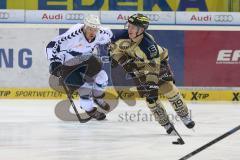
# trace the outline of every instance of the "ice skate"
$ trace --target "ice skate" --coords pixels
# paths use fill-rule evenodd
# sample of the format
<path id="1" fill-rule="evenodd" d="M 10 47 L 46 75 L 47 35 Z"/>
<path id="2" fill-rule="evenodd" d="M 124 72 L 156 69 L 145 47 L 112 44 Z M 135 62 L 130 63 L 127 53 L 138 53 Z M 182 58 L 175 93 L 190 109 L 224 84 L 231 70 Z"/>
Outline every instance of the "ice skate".
<path id="1" fill-rule="evenodd" d="M 192 129 L 195 125 L 195 123 L 189 116 L 188 114 L 187 116 L 181 117 L 180 118 L 184 124 L 187 128 Z"/>
<path id="2" fill-rule="evenodd" d="M 176 134 L 174 130 L 174 126 L 171 124 L 169 123 L 163 126 L 165 129 L 167 133 L 167 134 L 171 135 L 175 135 Z"/>
<path id="3" fill-rule="evenodd" d="M 95 104 L 96 104 L 102 109 L 106 111 L 109 111 L 110 109 L 110 108 L 109 104 L 102 99 L 97 98 L 95 99 L 94 97 L 94 100 Z"/>
<path id="4" fill-rule="evenodd" d="M 98 120 L 103 120 L 107 117 L 106 116 L 105 114 L 98 111 L 97 112 L 97 108 L 95 106 L 94 109 L 91 111 L 86 111 L 86 112 L 89 116 Z"/>

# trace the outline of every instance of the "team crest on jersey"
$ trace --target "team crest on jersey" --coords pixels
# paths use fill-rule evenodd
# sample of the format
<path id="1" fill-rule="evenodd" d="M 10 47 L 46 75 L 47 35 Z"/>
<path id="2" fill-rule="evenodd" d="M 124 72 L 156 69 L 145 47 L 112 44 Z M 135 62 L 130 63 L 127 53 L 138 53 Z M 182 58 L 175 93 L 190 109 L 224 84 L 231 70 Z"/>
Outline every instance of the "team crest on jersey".
<path id="1" fill-rule="evenodd" d="M 125 50 L 129 48 L 131 44 L 131 42 L 126 40 L 123 40 L 125 41 L 120 42 L 119 47 L 120 49 Z"/>

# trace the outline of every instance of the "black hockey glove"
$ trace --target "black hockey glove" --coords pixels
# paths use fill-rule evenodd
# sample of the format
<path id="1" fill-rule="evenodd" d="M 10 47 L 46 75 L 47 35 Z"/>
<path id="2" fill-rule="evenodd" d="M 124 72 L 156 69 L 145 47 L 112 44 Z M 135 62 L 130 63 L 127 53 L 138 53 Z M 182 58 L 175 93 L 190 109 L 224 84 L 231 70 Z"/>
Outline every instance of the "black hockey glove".
<path id="1" fill-rule="evenodd" d="M 125 69 L 126 70 L 125 66 L 131 61 L 131 58 L 125 53 L 116 53 L 118 54 L 113 54 L 111 57 L 112 64 L 110 65 L 114 68 L 117 67 L 119 65 Z"/>
<path id="2" fill-rule="evenodd" d="M 61 65 L 62 67 L 62 63 L 60 62 L 53 62 L 51 63 L 50 64 L 49 68 L 49 72 L 52 76 L 53 75 L 57 77 L 60 77 L 62 73 L 61 74 L 62 70 L 61 67 L 62 69 Z"/>

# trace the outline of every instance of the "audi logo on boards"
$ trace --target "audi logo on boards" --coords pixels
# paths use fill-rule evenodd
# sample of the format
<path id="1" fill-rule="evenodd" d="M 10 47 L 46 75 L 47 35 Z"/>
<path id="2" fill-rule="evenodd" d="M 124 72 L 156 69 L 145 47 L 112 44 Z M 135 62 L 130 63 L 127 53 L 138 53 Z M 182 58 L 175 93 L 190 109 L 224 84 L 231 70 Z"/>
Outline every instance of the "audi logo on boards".
<path id="1" fill-rule="evenodd" d="M 83 20 L 84 18 L 84 14 L 80 13 L 68 13 L 70 14 L 66 14 L 65 17 L 66 20 Z"/>
<path id="2" fill-rule="evenodd" d="M 214 18 L 215 22 L 232 22 L 233 20 L 233 16 L 231 15 L 215 15 Z"/>
<path id="3" fill-rule="evenodd" d="M 151 21 L 160 21 L 161 18 L 160 15 L 156 14 L 145 14 L 150 20 Z"/>
<path id="4" fill-rule="evenodd" d="M 10 16 L 9 13 L 5 12 L 0 12 L 0 19 L 9 19 Z"/>

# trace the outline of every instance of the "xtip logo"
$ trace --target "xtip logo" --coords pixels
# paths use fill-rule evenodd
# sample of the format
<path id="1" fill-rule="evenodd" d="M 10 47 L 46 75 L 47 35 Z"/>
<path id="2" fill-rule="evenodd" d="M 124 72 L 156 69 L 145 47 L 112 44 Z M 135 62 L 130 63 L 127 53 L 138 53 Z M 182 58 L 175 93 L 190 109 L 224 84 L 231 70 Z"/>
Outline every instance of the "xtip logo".
<path id="1" fill-rule="evenodd" d="M 192 92 L 192 96 L 191 100 L 203 100 L 207 99 L 210 95 L 207 93 L 206 93 Z"/>
<path id="2" fill-rule="evenodd" d="M 218 54 L 218 55 L 217 59 L 216 64 L 240 64 L 240 50 L 220 50 Z"/>
<path id="3" fill-rule="evenodd" d="M 233 97 L 232 101 L 240 101 L 240 92 L 233 92 Z"/>

